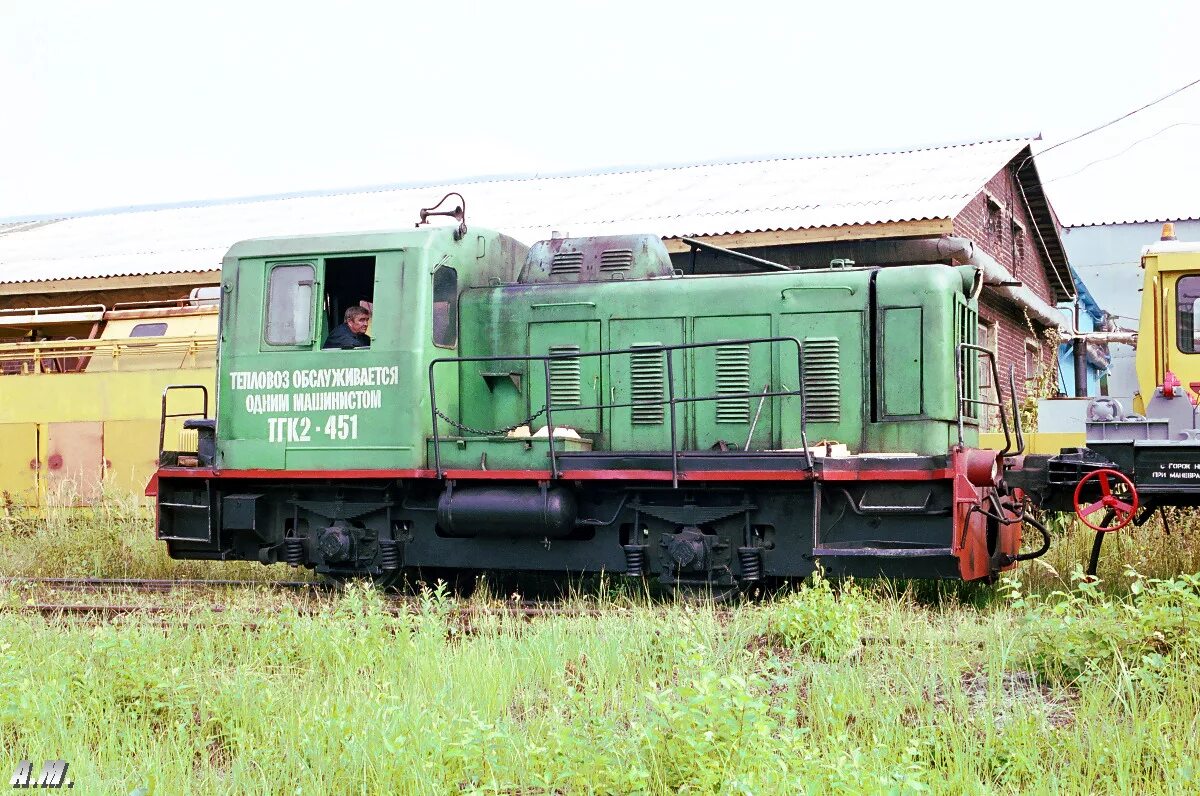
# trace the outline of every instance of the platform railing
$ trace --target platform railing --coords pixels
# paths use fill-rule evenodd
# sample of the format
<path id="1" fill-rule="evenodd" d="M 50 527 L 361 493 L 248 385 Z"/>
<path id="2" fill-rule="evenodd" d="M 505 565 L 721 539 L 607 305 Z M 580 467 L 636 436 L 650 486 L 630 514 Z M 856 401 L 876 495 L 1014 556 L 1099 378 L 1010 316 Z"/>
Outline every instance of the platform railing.
<path id="1" fill-rule="evenodd" d="M 0 374 L 24 374 L 84 372 L 91 361 L 104 359 L 110 370 L 119 370 L 123 359 L 134 363 L 153 357 L 175 355 L 181 357 L 180 366 L 190 357 L 194 365 L 197 354 L 216 350 L 216 335 L 193 335 L 174 337 L 146 337 L 41 341 L 24 341 L 0 344 Z"/>
<path id="2" fill-rule="evenodd" d="M 588 358 L 660 353 L 665 356 L 666 397 L 658 401 L 601 402 L 597 404 L 560 406 L 558 410 L 571 412 L 636 407 L 666 407 L 668 412 L 673 486 L 678 487 L 680 454 L 677 405 L 744 398 L 765 400 L 774 397 L 800 397 L 800 435 L 808 470 L 813 468 L 812 456 L 807 443 L 802 345 L 796 338 L 780 336 L 730 339 L 709 342 L 638 346 L 631 348 L 583 352 L 550 353 L 543 355 L 504 355 L 439 358 L 431 361 L 428 369 L 435 469 L 438 477 L 444 477 L 440 447 L 439 420 L 444 420 L 461 429 L 467 428 L 447 416 L 438 409 L 435 376 L 436 367 L 447 364 L 520 362 L 531 364 L 530 372 L 538 369 L 531 363 L 540 363 L 546 401 L 545 406 L 525 422 L 530 422 L 544 412 L 549 450 L 551 479 L 559 479 L 560 472 L 555 445 L 554 403 L 552 399 L 550 362 L 557 360 L 575 360 Z M 757 392 L 724 393 L 702 396 L 675 395 L 675 352 L 735 345 L 761 345 L 783 344 L 795 346 L 797 389 L 765 390 Z"/>

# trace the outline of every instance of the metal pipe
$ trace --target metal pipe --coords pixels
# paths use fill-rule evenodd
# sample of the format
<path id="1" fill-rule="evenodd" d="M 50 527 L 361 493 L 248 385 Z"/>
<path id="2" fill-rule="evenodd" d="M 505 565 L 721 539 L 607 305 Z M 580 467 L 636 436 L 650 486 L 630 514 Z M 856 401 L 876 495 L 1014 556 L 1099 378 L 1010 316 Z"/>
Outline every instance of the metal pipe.
<path id="1" fill-rule="evenodd" d="M 949 260 L 978 267 L 982 273 L 985 288 L 995 294 L 1015 303 L 1028 313 L 1032 319 L 1072 337 L 1077 333 L 1062 312 L 1015 279 L 1008 270 L 969 239 L 956 236 L 933 238 L 857 242 L 846 253 L 855 257 L 859 265 L 869 263 L 908 264 Z"/>
<path id="2" fill-rule="evenodd" d="M 1074 383 L 1075 397 L 1087 397 L 1087 374 L 1086 343 L 1083 339 L 1076 337 L 1073 341 L 1072 346 L 1074 373 Z M 1074 307 L 1074 328 L 1079 329 L 1079 321 L 1080 305 L 1077 298 Z"/>
<path id="3" fill-rule="evenodd" d="M 725 255 L 764 268 L 773 270 L 786 271 L 795 270 L 782 264 L 737 251 L 725 248 L 686 237 L 679 239 L 693 248 L 693 254 L 696 249 L 704 250 Z"/>
<path id="4" fill-rule="evenodd" d="M 984 286 L 994 293 L 1015 303 L 1027 312 L 1034 320 L 1065 333 L 1074 332 L 1063 313 L 1023 284 L 1014 283 L 1013 275 L 997 261 L 968 239 L 956 239 L 968 250 L 964 264 L 974 265 L 980 268 L 983 274 Z"/>
<path id="5" fill-rule="evenodd" d="M 1072 343 L 1072 348 L 1074 379 L 1074 397 L 1087 397 L 1087 374 L 1086 351 L 1086 342 L 1080 338 L 1075 338 Z"/>
<path id="6" fill-rule="evenodd" d="M 544 384 L 545 384 L 547 433 L 552 480 L 557 480 L 559 476 L 555 448 L 554 425 L 551 404 L 550 373 L 549 364 L 550 358 L 546 356 L 543 360 Z"/>
<path id="7" fill-rule="evenodd" d="M 763 387 L 763 394 L 759 401 L 757 410 L 751 423 L 747 439 L 743 451 L 749 451 L 751 441 L 761 414 L 765 400 L 770 389 L 770 385 L 768 384 Z"/>
<path id="8" fill-rule="evenodd" d="M 677 427 L 676 422 L 676 408 L 677 404 L 674 389 L 674 377 L 672 349 L 665 349 L 667 385 L 669 402 L 670 428 L 670 439 L 672 455 L 672 488 L 678 488 L 679 477 Z"/>

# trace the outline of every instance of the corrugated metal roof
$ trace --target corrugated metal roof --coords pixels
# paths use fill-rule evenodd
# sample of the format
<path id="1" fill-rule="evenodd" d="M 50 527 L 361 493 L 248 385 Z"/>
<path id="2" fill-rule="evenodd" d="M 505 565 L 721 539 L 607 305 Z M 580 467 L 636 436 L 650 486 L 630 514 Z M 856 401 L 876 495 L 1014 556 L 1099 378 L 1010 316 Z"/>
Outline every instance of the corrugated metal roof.
<path id="1" fill-rule="evenodd" d="M 1140 224 L 1147 223 L 1158 224 L 1170 222 L 1200 221 L 1200 215 L 1188 215 L 1183 217 L 1177 216 L 1171 217 L 1167 216 L 1161 217 L 1127 217 L 1072 223 L 1063 225 L 1072 228 L 1132 224 Z"/>
<path id="2" fill-rule="evenodd" d="M 271 198 L 76 216 L 0 235 L 0 283 L 206 271 L 218 269 L 223 253 L 237 240 L 257 237 L 407 227 L 415 222 L 417 209 L 433 204 L 447 191 L 458 191 L 467 198 L 469 223 L 501 231 L 528 243 L 549 237 L 552 230 L 576 236 L 649 232 L 668 238 L 953 218 L 997 172 L 1028 146 L 1027 140 L 1005 140 L 892 153 L 772 159 L 582 175 L 463 181 L 431 186 L 400 186 L 286 198 Z"/>

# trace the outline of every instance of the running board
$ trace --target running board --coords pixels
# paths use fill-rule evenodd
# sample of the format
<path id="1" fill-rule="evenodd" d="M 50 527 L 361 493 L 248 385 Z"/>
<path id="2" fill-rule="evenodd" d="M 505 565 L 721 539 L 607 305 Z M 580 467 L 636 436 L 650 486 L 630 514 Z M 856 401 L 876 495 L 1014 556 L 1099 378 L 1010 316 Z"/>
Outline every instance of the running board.
<path id="1" fill-rule="evenodd" d="M 859 557 L 908 558 L 953 556 L 952 548 L 947 547 L 895 548 L 867 547 L 816 547 L 812 553 L 812 557 Z"/>

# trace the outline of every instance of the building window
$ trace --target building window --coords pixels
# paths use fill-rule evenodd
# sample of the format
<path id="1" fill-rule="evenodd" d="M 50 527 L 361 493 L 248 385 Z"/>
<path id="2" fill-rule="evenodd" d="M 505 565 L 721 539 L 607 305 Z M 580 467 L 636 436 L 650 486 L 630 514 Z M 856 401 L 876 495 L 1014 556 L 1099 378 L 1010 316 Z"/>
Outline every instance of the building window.
<path id="1" fill-rule="evenodd" d="M 1042 362 L 1040 345 L 1033 341 L 1027 340 L 1025 344 L 1025 376 L 1026 382 L 1033 382 L 1040 378 L 1042 374 Z"/>
<path id="2" fill-rule="evenodd" d="M 995 198 L 990 195 L 986 195 L 986 208 L 985 231 L 988 239 L 996 241 L 998 243 L 1002 241 L 1004 209 L 1002 204 Z"/>
<path id="3" fill-rule="evenodd" d="M 1023 264 L 1025 257 L 1026 243 L 1025 228 L 1017 219 L 1013 218 L 1011 222 L 1011 232 L 1013 239 L 1013 249 L 1014 265 Z"/>
<path id="4" fill-rule="evenodd" d="M 993 374 L 993 360 L 981 354 L 978 358 L 979 400 L 993 404 L 998 402 L 998 395 Z M 997 327 L 996 322 L 981 321 L 978 325 L 978 345 L 996 355 L 997 347 Z M 995 407 L 981 403 L 978 415 L 982 420 L 981 430 L 986 431 L 995 430 L 998 426 Z"/>

